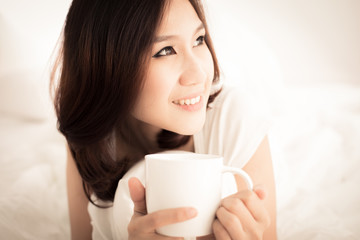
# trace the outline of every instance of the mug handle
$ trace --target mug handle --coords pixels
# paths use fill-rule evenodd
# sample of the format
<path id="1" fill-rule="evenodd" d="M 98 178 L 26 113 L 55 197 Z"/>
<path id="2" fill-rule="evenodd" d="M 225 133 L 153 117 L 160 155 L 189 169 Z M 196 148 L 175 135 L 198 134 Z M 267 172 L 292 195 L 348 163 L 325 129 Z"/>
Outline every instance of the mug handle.
<path id="1" fill-rule="evenodd" d="M 222 173 L 228 172 L 240 175 L 245 181 L 249 190 L 253 190 L 253 183 L 250 177 L 244 170 L 233 167 L 225 166 L 223 166 Z"/>

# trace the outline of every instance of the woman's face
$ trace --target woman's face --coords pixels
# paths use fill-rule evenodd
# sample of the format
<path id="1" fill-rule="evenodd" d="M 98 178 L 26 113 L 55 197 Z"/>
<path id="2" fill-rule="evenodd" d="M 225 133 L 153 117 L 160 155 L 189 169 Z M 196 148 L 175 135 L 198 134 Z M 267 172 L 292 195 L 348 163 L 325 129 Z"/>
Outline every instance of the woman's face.
<path id="1" fill-rule="evenodd" d="M 205 29 L 192 6 L 188 0 L 171 0 L 167 8 L 162 21 L 156 34 L 156 40 L 153 45 L 151 58 L 144 85 L 139 96 L 133 112 L 133 116 L 148 126 L 154 129 L 164 129 L 184 135 L 191 135 L 201 130 L 205 120 L 207 103 L 214 74 L 213 60 L 210 52 L 204 40 L 205 34 Z"/>

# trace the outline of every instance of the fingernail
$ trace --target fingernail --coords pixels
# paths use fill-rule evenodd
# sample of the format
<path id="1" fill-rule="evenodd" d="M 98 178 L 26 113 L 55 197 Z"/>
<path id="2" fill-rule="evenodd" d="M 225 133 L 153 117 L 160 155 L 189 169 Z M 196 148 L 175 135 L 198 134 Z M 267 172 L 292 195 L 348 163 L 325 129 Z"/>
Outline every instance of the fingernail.
<path id="1" fill-rule="evenodd" d="M 266 197 L 267 193 L 265 187 L 262 185 L 256 185 L 258 186 L 254 187 L 254 190 L 256 194 L 257 194 L 260 199 L 264 199 Z"/>
<path id="2" fill-rule="evenodd" d="M 253 190 L 256 191 L 261 191 L 265 192 L 266 191 L 264 185 L 258 185 L 254 187 Z"/>
<path id="3" fill-rule="evenodd" d="M 254 186 L 254 189 L 264 189 L 264 185 L 262 184 L 258 184 Z"/>
<path id="4" fill-rule="evenodd" d="M 194 208 L 188 208 L 187 211 L 188 216 L 191 217 L 195 217 L 197 214 L 197 210 Z"/>

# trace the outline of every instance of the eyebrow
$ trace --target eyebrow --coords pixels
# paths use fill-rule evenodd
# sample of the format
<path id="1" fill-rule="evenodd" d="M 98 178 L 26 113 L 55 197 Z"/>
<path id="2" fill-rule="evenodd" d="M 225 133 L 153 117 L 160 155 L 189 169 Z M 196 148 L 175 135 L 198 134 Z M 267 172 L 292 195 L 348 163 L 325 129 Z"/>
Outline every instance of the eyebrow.
<path id="1" fill-rule="evenodd" d="M 168 40 L 176 37 L 176 35 L 162 35 L 164 36 L 159 36 L 155 37 L 154 43 L 156 43 Z M 205 27 L 203 23 L 202 23 L 195 29 L 194 34 L 194 35 L 198 32 L 203 29 L 205 29 Z"/>

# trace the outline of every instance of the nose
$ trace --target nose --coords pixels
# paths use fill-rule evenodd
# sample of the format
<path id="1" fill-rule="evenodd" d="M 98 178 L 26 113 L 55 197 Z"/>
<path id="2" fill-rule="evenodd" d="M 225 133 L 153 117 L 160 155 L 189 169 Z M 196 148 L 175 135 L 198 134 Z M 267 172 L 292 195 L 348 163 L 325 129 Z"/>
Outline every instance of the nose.
<path id="1" fill-rule="evenodd" d="M 183 71 L 179 79 L 180 85 L 186 86 L 195 85 L 205 82 L 207 77 L 206 72 L 202 63 L 201 59 L 196 56 L 192 54 L 188 54 L 184 59 L 183 66 Z"/>

